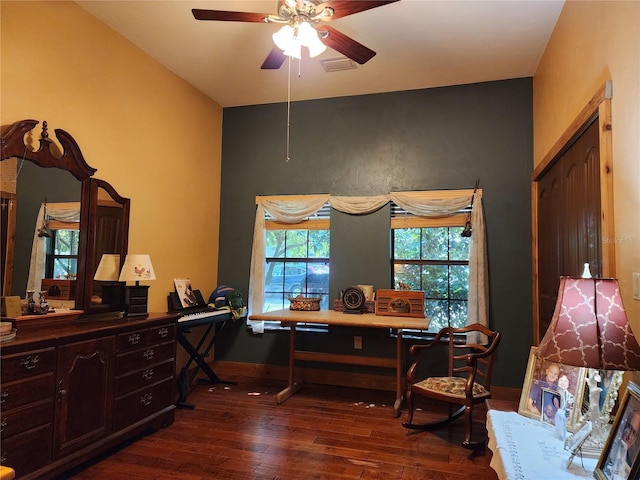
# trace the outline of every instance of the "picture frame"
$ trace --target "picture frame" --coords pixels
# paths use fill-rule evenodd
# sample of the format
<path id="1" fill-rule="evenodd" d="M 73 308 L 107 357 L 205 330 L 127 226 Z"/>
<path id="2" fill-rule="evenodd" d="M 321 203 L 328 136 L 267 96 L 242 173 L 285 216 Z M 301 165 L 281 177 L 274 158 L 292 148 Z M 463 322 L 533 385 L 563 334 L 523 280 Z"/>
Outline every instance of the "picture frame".
<path id="1" fill-rule="evenodd" d="M 584 395 L 585 381 L 587 372 L 586 368 L 563 365 L 555 362 L 544 361 L 536 356 L 537 346 L 531 346 L 518 411 L 521 415 L 538 420 L 543 423 L 554 426 L 554 422 L 549 415 L 545 416 L 543 407 L 557 401 L 566 409 L 566 429 L 572 433 L 579 429 L 581 416 L 581 401 Z M 545 380 L 548 369 L 552 374 L 549 380 Z"/>
<path id="2" fill-rule="evenodd" d="M 622 400 L 619 405 L 618 411 L 606 442 L 596 465 L 594 476 L 599 480 L 630 480 L 637 479 L 640 474 L 640 387 L 633 382 L 629 382 Z"/>

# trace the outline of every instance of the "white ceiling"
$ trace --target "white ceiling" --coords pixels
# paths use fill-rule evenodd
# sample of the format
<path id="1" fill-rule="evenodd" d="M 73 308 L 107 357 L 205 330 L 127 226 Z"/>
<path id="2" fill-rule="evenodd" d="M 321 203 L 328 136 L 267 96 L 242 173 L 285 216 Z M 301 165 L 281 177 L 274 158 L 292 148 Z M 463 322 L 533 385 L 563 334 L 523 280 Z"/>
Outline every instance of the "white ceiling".
<path id="1" fill-rule="evenodd" d="M 427 88 L 533 76 L 564 3 L 558 0 L 510 0 L 496 1 L 474 0 L 401 0 L 394 3 L 331 21 L 330 25 L 375 51 L 377 56 L 354 70 L 327 73 L 315 58 L 291 61 L 291 97 L 293 101 Z M 278 70 L 261 70 L 260 66 L 273 46 L 271 35 L 281 27 L 275 24 L 211 21 L 196 21 L 191 12 L 192 8 L 254 12 L 276 14 L 277 0 L 218 0 L 204 1 L 175 0 L 171 1 L 77 1 L 79 5 L 121 34 L 223 107 L 282 102 L 287 100 L 288 61 Z M 335 50 L 328 49 L 318 59 L 342 57 Z"/>

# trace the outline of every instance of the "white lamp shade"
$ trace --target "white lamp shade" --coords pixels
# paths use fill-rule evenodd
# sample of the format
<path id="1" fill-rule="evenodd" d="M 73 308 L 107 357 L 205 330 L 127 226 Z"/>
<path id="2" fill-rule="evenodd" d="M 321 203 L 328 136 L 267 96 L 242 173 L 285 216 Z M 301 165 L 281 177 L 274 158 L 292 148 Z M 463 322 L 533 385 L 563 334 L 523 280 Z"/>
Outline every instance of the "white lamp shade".
<path id="1" fill-rule="evenodd" d="M 120 273 L 119 280 L 124 282 L 131 281 L 155 280 L 156 279 L 153 267 L 149 255 L 145 254 L 131 254 L 126 256 L 125 262 Z"/>
<path id="2" fill-rule="evenodd" d="M 120 254 L 103 254 L 94 276 L 94 280 L 101 281 L 118 281 L 120 269 Z"/>

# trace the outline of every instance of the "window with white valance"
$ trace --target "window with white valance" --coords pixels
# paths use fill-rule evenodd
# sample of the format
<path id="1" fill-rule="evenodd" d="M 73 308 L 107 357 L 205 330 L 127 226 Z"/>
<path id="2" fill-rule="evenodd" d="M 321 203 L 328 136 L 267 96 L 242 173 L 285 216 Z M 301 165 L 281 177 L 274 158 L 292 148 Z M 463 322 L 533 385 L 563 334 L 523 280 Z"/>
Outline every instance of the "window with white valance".
<path id="1" fill-rule="evenodd" d="M 45 272 L 46 252 L 46 244 L 47 238 L 38 234 L 44 229 L 65 229 L 72 230 L 79 229 L 80 217 L 80 202 L 65 202 L 61 203 L 52 203 L 42 204 L 39 210 L 34 231 L 27 288 L 27 290 L 41 291 L 41 282 Z"/>
<path id="2" fill-rule="evenodd" d="M 457 214 L 472 204 L 470 216 L 473 233 L 470 246 L 468 312 L 467 323 L 480 323 L 488 326 L 488 280 L 485 229 L 482 205 L 482 190 L 464 190 L 460 191 L 432 191 L 392 192 L 388 195 L 368 196 L 335 196 L 327 194 L 280 196 L 256 196 L 256 209 L 249 289 L 249 313 L 261 311 L 264 299 L 265 235 L 265 212 L 279 222 L 292 224 L 299 223 L 319 210 L 327 203 L 333 208 L 344 213 L 361 215 L 375 212 L 391 201 L 413 215 L 424 217 L 444 217 Z M 254 332 L 258 333 L 263 331 L 263 322 L 249 322 Z"/>

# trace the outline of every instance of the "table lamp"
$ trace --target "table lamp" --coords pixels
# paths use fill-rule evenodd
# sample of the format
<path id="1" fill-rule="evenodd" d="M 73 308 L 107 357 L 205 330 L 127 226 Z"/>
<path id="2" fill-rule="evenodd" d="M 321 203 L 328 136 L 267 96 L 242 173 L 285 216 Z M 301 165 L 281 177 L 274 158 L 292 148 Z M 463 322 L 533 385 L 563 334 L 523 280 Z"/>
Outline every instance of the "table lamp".
<path id="1" fill-rule="evenodd" d="M 122 282 L 135 281 L 135 285 L 125 285 L 125 291 L 124 312 L 125 316 L 147 315 L 148 293 L 149 286 L 145 285 L 140 285 L 140 280 L 156 280 L 154 270 L 149 255 L 143 254 L 130 254 L 126 256 L 125 262 L 120 273 L 119 280 Z"/>
<path id="2" fill-rule="evenodd" d="M 625 371 L 640 370 L 640 348 L 629 325 L 616 279 L 608 279 L 561 277 L 559 291 L 555 309 L 550 325 L 537 350 L 537 354 L 540 359 L 559 363 L 566 365 L 588 368 L 587 384 L 589 388 L 589 418 L 592 430 L 589 438 L 588 446 L 599 453 L 606 443 L 608 419 L 602 420 L 599 409 L 598 398 L 601 389 L 598 385 L 598 370 L 608 370 Z"/>
<path id="3" fill-rule="evenodd" d="M 120 307 L 122 302 L 122 285 L 119 281 L 120 265 L 120 254 L 103 254 L 93 279 L 101 282 L 102 294 L 102 305 L 111 305 Z"/>

